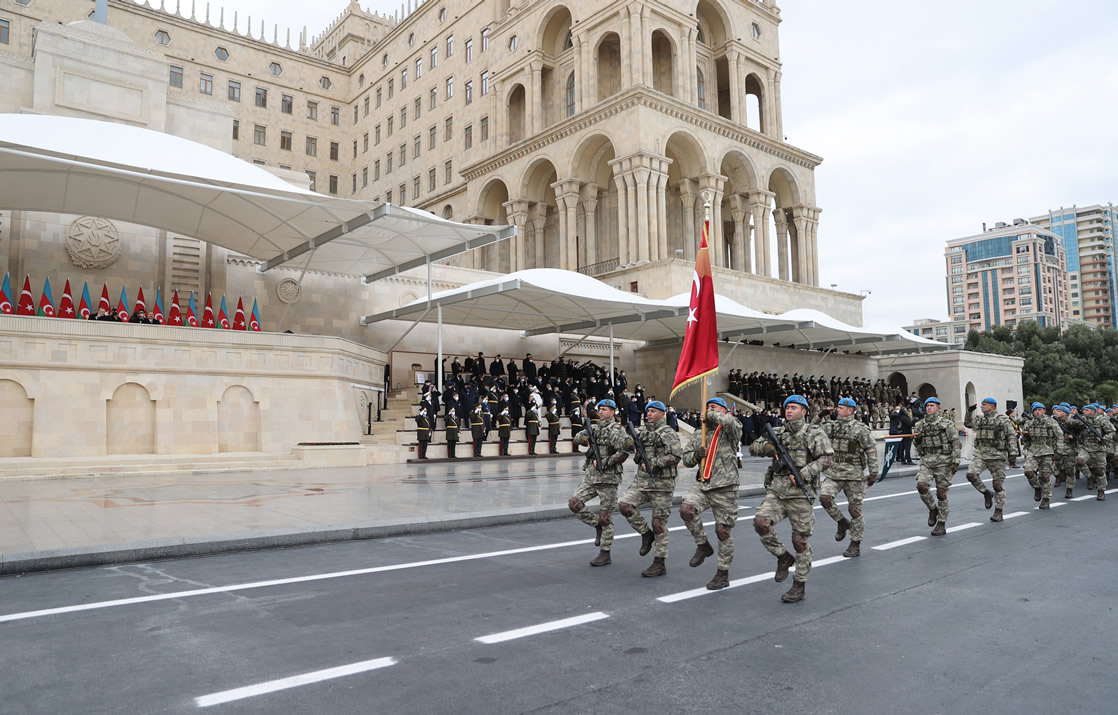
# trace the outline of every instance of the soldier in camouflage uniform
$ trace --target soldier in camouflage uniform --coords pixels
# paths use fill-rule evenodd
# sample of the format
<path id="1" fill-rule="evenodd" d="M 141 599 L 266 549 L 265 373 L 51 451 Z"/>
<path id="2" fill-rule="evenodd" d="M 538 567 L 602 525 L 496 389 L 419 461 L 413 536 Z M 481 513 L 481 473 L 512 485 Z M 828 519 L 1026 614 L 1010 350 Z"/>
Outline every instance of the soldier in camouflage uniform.
<path id="1" fill-rule="evenodd" d="M 866 488 L 871 487 L 879 476 L 876 447 L 869 428 L 854 418 L 856 403 L 852 398 L 841 398 L 837 405 L 838 420 L 824 420 L 821 426 L 831 443 L 834 453 L 833 465 L 825 472 L 826 479 L 820 493 L 820 503 L 828 514 L 839 524 L 835 541 L 843 541 L 849 529 L 852 540 L 842 556 L 847 557 L 858 557 L 864 532 L 863 502 Z M 845 518 L 835 503 L 834 497 L 842 492 L 847 497 L 850 519 Z M 868 480 L 863 474 L 868 469 Z"/>
<path id="2" fill-rule="evenodd" d="M 602 463 L 595 462 L 593 450 L 588 449 L 584 466 L 585 476 L 568 503 L 570 510 L 583 522 L 595 528 L 596 532 L 595 545 L 600 546 L 600 554 L 590 562 L 590 566 L 603 566 L 611 563 L 610 552 L 614 534 L 612 514 L 617 504 L 618 488 L 623 476 L 623 464 L 632 445 L 624 428 L 615 420 L 616 406 L 613 400 L 605 399 L 598 403 L 599 422 L 591 427 L 598 445 Z M 574 437 L 577 444 L 589 445 L 589 437 L 585 428 Z M 599 510 L 594 511 L 587 507 L 586 502 L 596 497 L 599 499 Z"/>
<path id="3" fill-rule="evenodd" d="M 810 539 L 814 524 L 813 504 L 794 483 L 787 468 L 778 459 L 776 446 L 764 436 L 750 444 L 750 452 L 755 456 L 768 456 L 774 459 L 765 477 L 766 496 L 755 516 L 753 524 L 763 546 L 778 559 L 775 577 L 777 583 L 785 580 L 794 562 L 796 568 L 793 586 L 780 599 L 789 604 L 805 597 L 805 583 L 811 569 L 812 555 Z M 820 426 L 807 424 L 804 419 L 809 405 L 801 395 L 791 395 L 784 401 L 785 425 L 774 430 L 796 465 L 813 499 L 819 488 L 822 473 L 832 465 L 834 451 L 829 439 Z M 790 520 L 793 534 L 794 558 L 787 550 L 775 533 L 774 526 L 786 517 Z"/>
<path id="4" fill-rule="evenodd" d="M 1054 468 L 1056 476 L 1055 485 L 1066 484 L 1065 498 L 1070 499 L 1074 494 L 1075 474 L 1078 456 L 1077 437 L 1068 418 L 1071 408 L 1067 403 L 1062 403 L 1053 407 L 1052 417 L 1061 431 L 1061 439 L 1057 442 L 1054 460 Z"/>
<path id="5" fill-rule="evenodd" d="M 976 430 L 974 454 L 966 476 L 976 490 L 983 494 L 986 508 L 996 505 L 991 521 L 1002 522 L 1005 501 L 1004 482 L 1009 455 L 1015 453 L 1016 432 L 1014 427 L 1007 417 L 997 412 L 997 404 L 995 398 L 987 397 L 982 400 L 981 415 L 974 416 L 975 405 L 968 406 L 963 426 Z M 981 481 L 980 476 L 986 470 L 990 471 L 993 481 L 992 491 Z"/>
<path id="6" fill-rule="evenodd" d="M 1106 473 L 1106 457 L 1109 444 L 1115 433 L 1115 428 L 1105 416 L 1097 413 L 1102 411 L 1100 406 L 1096 404 L 1085 405 L 1081 413 L 1086 422 L 1079 420 L 1071 421 L 1071 427 L 1076 432 L 1081 450 L 1086 452 L 1085 463 L 1091 474 L 1088 480 L 1088 489 L 1097 489 L 1097 501 L 1105 501 L 1105 491 L 1108 485 Z M 1101 440 L 1087 427 L 1088 423 L 1102 438 Z"/>
<path id="7" fill-rule="evenodd" d="M 915 436 L 913 440 L 920 458 L 920 466 L 916 476 L 918 493 L 929 511 L 928 526 L 935 526 L 930 535 L 942 536 L 946 534 L 946 524 L 949 514 L 948 492 L 960 460 L 961 446 L 954 417 L 942 412 L 940 401 L 935 397 L 928 397 L 923 404 L 925 416 L 915 424 L 913 429 Z M 936 491 L 935 498 L 931 493 L 931 485 L 934 481 Z"/>
<path id="8" fill-rule="evenodd" d="M 666 575 L 665 559 L 668 553 L 669 532 L 667 524 L 670 514 L 677 473 L 677 466 L 682 456 L 681 444 L 677 433 L 668 426 L 665 419 L 666 409 L 661 401 L 652 401 L 647 404 L 645 424 L 638 429 L 638 436 L 642 444 L 652 472 L 645 471 L 645 465 L 638 463 L 636 477 L 632 485 L 622 496 L 619 509 L 631 525 L 642 537 L 640 555 L 645 556 L 654 547 L 652 564 L 642 572 L 642 576 L 650 577 Z M 638 508 L 647 503 L 652 505 L 652 526 L 648 525 Z"/>
<path id="9" fill-rule="evenodd" d="M 1045 405 L 1038 401 L 1031 404 L 1032 418 L 1023 423 L 1024 439 L 1027 450 L 1024 466 L 1024 472 L 1029 483 L 1034 489 L 1034 501 L 1040 501 L 1040 509 L 1050 509 L 1051 483 L 1050 477 L 1055 468 L 1055 461 L 1057 452 L 1063 439 L 1063 432 L 1056 419 L 1047 415 Z"/>
<path id="10" fill-rule="evenodd" d="M 684 497 L 680 509 L 680 515 L 698 546 L 689 563 L 690 567 L 698 567 L 709 556 L 714 554 L 701 520 L 701 514 L 710 508 L 715 519 L 718 542 L 718 567 L 715 575 L 705 588 L 712 591 L 729 586 L 728 573 L 734 554 L 732 530 L 736 523 L 739 476 L 738 450 L 741 442 L 741 423 L 729 413 L 729 408 L 722 398 L 715 397 L 706 402 L 704 420 L 712 433 L 708 434 L 709 441 L 704 444 L 701 430 L 696 430 L 692 435 L 683 453 L 683 463 L 687 468 L 699 466 L 695 484 Z"/>

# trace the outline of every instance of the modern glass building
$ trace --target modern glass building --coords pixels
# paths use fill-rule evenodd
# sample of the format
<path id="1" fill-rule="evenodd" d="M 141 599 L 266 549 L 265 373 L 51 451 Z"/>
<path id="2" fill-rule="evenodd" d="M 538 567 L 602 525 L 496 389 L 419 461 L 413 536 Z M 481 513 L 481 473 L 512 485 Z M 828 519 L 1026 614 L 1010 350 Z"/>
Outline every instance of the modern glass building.
<path id="1" fill-rule="evenodd" d="M 1118 327 L 1118 304 L 1116 300 L 1115 262 L 1118 257 L 1113 239 L 1112 229 L 1115 207 L 1109 203 L 1082 207 L 1061 208 L 1031 219 L 1031 223 L 1049 230 L 1063 239 L 1067 256 L 1069 300 L 1069 319 L 1073 322 L 1081 321 L 1098 326 Z"/>

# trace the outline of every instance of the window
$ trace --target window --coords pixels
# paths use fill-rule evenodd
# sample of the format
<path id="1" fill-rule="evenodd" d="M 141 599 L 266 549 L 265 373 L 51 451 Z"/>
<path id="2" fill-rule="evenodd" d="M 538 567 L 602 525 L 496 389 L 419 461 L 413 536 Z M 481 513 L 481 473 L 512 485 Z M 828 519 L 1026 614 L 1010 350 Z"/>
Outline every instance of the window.
<path id="1" fill-rule="evenodd" d="M 326 76 L 322 76 L 319 80 L 319 86 L 323 89 L 330 89 L 332 85 L 332 81 Z"/>
<path id="2" fill-rule="evenodd" d="M 389 79 L 387 86 L 388 89 L 387 94 L 387 98 L 390 99 L 394 96 L 394 79 Z"/>
<path id="3" fill-rule="evenodd" d="M 307 170 L 306 173 L 309 179 L 309 189 L 312 191 L 316 191 L 316 172 Z"/>
<path id="4" fill-rule="evenodd" d="M 454 50 L 454 38 L 452 34 L 446 38 L 446 52 L 445 54 L 447 58 L 452 57 Z"/>
<path id="5" fill-rule="evenodd" d="M 412 192 L 413 198 L 418 199 L 421 189 L 421 185 L 420 176 L 413 177 L 413 185 Z"/>
<path id="6" fill-rule="evenodd" d="M 274 76 L 278 76 L 282 74 L 282 68 L 280 64 L 276 62 L 269 63 L 269 72 Z"/>
<path id="7" fill-rule="evenodd" d="M 170 86 L 178 88 L 182 88 L 183 84 L 183 67 L 170 66 L 169 81 Z"/>
<path id="8" fill-rule="evenodd" d="M 962 283 L 962 277 L 960 276 L 954 276 L 950 279 L 952 283 Z"/>
<path id="9" fill-rule="evenodd" d="M 369 134 L 365 133 L 363 136 L 363 153 L 367 153 L 369 149 Z"/>
<path id="10" fill-rule="evenodd" d="M 452 179 L 452 161 L 449 160 L 444 163 L 444 184 L 450 184 Z"/>
<path id="11" fill-rule="evenodd" d="M 421 97 L 416 97 L 414 104 L 414 117 L 418 119 L 421 115 L 422 99 Z"/>
<path id="12" fill-rule="evenodd" d="M 329 193 L 336 195 L 338 192 L 338 175 L 329 175 Z"/>
<path id="13" fill-rule="evenodd" d="M 453 218 L 453 210 L 452 206 L 448 204 L 443 208 L 442 215 L 444 219 L 448 220 Z"/>
<path id="14" fill-rule="evenodd" d="M 381 141 L 381 125 L 377 124 L 374 130 L 374 145 L 379 145 Z"/>
<path id="15" fill-rule="evenodd" d="M 331 125 L 337 126 L 340 125 L 340 109 L 337 107 L 331 107 L 331 112 L 330 121 Z"/>
<path id="16" fill-rule="evenodd" d="M 400 204 L 405 204 L 407 199 L 406 196 L 406 184 L 399 184 L 399 200 Z"/>
<path id="17" fill-rule="evenodd" d="M 464 148 L 468 150 L 468 149 L 472 148 L 472 125 L 467 125 L 464 130 Z"/>
<path id="18" fill-rule="evenodd" d="M 358 105 L 354 105 L 353 110 L 353 124 L 357 124 L 359 120 L 359 109 Z"/>
<path id="19" fill-rule="evenodd" d="M 407 114 L 406 107 L 402 107 L 400 111 L 400 128 L 402 129 L 406 127 L 407 121 Z"/>
<path id="20" fill-rule="evenodd" d="M 954 274 L 961 274 L 963 270 L 962 266 L 956 266 L 951 268 L 951 273 Z"/>
<path id="21" fill-rule="evenodd" d="M 468 81 L 464 83 L 464 92 L 465 104 L 470 105 L 472 102 L 472 81 Z"/>
<path id="22" fill-rule="evenodd" d="M 438 47 L 437 45 L 431 48 L 430 55 L 430 68 L 433 69 L 437 66 L 438 62 Z"/>
<path id="23" fill-rule="evenodd" d="M 751 34 L 754 40 L 759 39 L 761 35 L 761 31 L 760 27 L 758 23 L 755 22 L 751 24 Z"/>
<path id="24" fill-rule="evenodd" d="M 963 304 L 965 299 L 961 296 L 954 296 L 953 299 L 953 303 L 956 304 Z"/>
<path id="25" fill-rule="evenodd" d="M 407 89 L 407 84 L 408 72 L 406 68 L 401 70 L 401 80 L 400 84 L 401 90 Z"/>
<path id="26" fill-rule="evenodd" d="M 444 141 L 449 141 L 452 139 L 453 129 L 453 117 L 448 117 L 445 121 Z"/>
<path id="27" fill-rule="evenodd" d="M 233 127 L 232 136 L 233 140 L 239 140 L 239 120 L 233 120 Z"/>
<path id="28" fill-rule="evenodd" d="M 387 136 L 392 136 L 393 132 L 393 125 L 394 127 L 393 121 L 394 123 L 393 117 L 389 116 L 387 120 Z"/>
<path id="29" fill-rule="evenodd" d="M 447 101 L 453 97 L 454 89 L 454 80 L 453 76 L 446 78 L 445 87 L 445 97 Z"/>
<path id="30" fill-rule="evenodd" d="M 409 34 L 408 39 L 408 45 L 409 47 L 414 46 L 415 39 L 415 35 L 414 32 Z"/>
<path id="31" fill-rule="evenodd" d="M 283 150 L 290 151 L 292 147 L 292 133 L 289 131 L 281 131 L 281 143 L 280 147 L 282 151 Z"/>
<path id="32" fill-rule="evenodd" d="M 436 144 L 437 130 L 437 126 L 432 126 L 429 130 L 429 135 L 428 148 L 431 150 L 435 149 Z"/>
<path id="33" fill-rule="evenodd" d="M 339 157 L 339 142 L 330 142 L 330 160 L 337 161 Z"/>
<path id="34" fill-rule="evenodd" d="M 519 39 L 517 35 L 513 35 L 508 42 L 508 48 L 510 52 L 515 52 L 519 47 Z"/>
<path id="35" fill-rule="evenodd" d="M 405 143 L 400 145 L 399 150 L 399 166 L 403 166 L 406 164 L 407 158 L 406 152 L 407 148 L 407 144 Z"/>
<path id="36" fill-rule="evenodd" d="M 429 93 L 429 109 L 434 110 L 437 105 L 437 88 L 432 87 Z"/>
<path id="37" fill-rule="evenodd" d="M 415 75 L 416 79 L 422 78 L 423 66 L 423 57 L 418 57 L 415 62 Z"/>
<path id="38" fill-rule="evenodd" d="M 705 102 L 705 85 L 703 73 L 701 69 L 696 69 L 696 83 L 697 95 L 700 109 L 706 109 Z"/>
<path id="39" fill-rule="evenodd" d="M 376 108 L 380 108 L 382 105 L 382 91 L 379 87 L 375 92 L 376 104 Z"/>
<path id="40" fill-rule="evenodd" d="M 261 108 L 267 108 L 267 90 L 263 88 L 257 88 L 255 95 L 255 106 Z"/>
<path id="41" fill-rule="evenodd" d="M 208 95 L 212 95 L 213 91 L 213 79 L 212 75 L 202 73 L 200 76 L 200 93 Z"/>
<path id="42" fill-rule="evenodd" d="M 445 21 L 447 14 L 447 12 L 445 8 L 441 8 L 438 15 L 439 22 L 441 22 Z"/>
<path id="43" fill-rule="evenodd" d="M 155 33 L 155 38 L 158 44 L 165 46 L 170 43 L 170 36 L 165 30 L 160 30 Z M 4 44 L 7 44 L 6 40 Z"/>
<path id="44" fill-rule="evenodd" d="M 228 100 L 239 102 L 241 98 L 241 86 L 239 82 L 235 81 L 229 81 L 228 86 Z"/>
<path id="45" fill-rule="evenodd" d="M 465 52 L 465 63 L 471 63 L 473 56 L 473 39 L 467 39 L 464 44 Z"/>
<path id="46" fill-rule="evenodd" d="M 351 193 L 356 193 L 357 189 L 357 174 L 353 173 L 351 176 Z"/>
<path id="47" fill-rule="evenodd" d="M 962 261 L 962 256 L 952 256 L 951 259 L 951 264 L 960 264 Z"/>
<path id="48" fill-rule="evenodd" d="M 566 88 L 566 116 L 570 117 L 575 114 L 575 77 L 573 71 L 567 79 Z"/>
<path id="49" fill-rule="evenodd" d="M 957 285 L 952 287 L 952 293 L 955 294 L 961 294 L 963 293 L 963 289 L 962 285 Z"/>
<path id="50" fill-rule="evenodd" d="M 387 203 L 391 203 L 393 198 L 393 195 L 391 190 L 387 190 L 385 194 L 385 202 Z"/>
<path id="51" fill-rule="evenodd" d="M 488 95 L 489 90 L 489 72 L 484 70 L 481 74 L 481 92 L 482 96 Z"/>
<path id="52" fill-rule="evenodd" d="M 254 144 L 263 146 L 266 145 L 266 127 L 259 125 L 255 125 L 254 132 Z"/>
<path id="53" fill-rule="evenodd" d="M 428 191 L 433 193 L 436 189 L 437 183 L 437 170 L 433 168 L 428 171 Z"/>
<path id="54" fill-rule="evenodd" d="M 362 188 L 366 188 L 368 185 L 368 166 L 362 168 Z"/>
<path id="55" fill-rule="evenodd" d="M 489 29 L 487 28 L 482 30 L 481 35 L 481 51 L 482 53 L 486 52 L 489 48 Z"/>
<path id="56" fill-rule="evenodd" d="M 386 174 L 392 173 L 393 168 L 394 155 L 391 151 L 386 158 Z"/>
<path id="57" fill-rule="evenodd" d="M 374 181 L 380 180 L 381 170 L 381 164 L 379 159 L 374 161 Z"/>
<path id="58" fill-rule="evenodd" d="M 293 97 L 289 95 L 281 95 L 281 113 L 288 114 L 292 114 L 293 108 Z"/>
<path id="59" fill-rule="evenodd" d="M 421 136 L 418 135 L 414 137 L 413 144 L 413 158 L 419 157 L 421 152 Z"/>
<path id="60" fill-rule="evenodd" d="M 223 47 L 217 47 L 215 50 L 215 55 L 218 60 L 222 61 L 226 61 L 229 57 L 229 53 L 227 49 Z"/>
<path id="61" fill-rule="evenodd" d="M 353 140 L 353 158 L 357 158 L 358 150 L 358 140 L 354 139 L 356 140 Z"/>
<path id="62" fill-rule="evenodd" d="M 315 102 L 308 101 L 307 106 L 306 115 L 309 120 L 317 121 L 318 109 L 317 103 Z"/>
<path id="63" fill-rule="evenodd" d="M 363 102 L 363 116 L 367 117 L 369 113 L 370 103 L 370 97 L 366 96 Z"/>
<path id="64" fill-rule="evenodd" d="M 488 140 L 489 134 L 489 121 L 488 116 L 483 116 L 479 122 L 479 141 L 484 142 Z"/>
<path id="65" fill-rule="evenodd" d="M 386 52 L 382 57 L 382 67 L 387 67 L 388 63 L 388 56 Z"/>
<path id="66" fill-rule="evenodd" d="M 314 137 L 309 137 L 309 135 L 306 139 L 305 148 L 305 152 L 307 156 L 317 156 L 317 139 Z"/>

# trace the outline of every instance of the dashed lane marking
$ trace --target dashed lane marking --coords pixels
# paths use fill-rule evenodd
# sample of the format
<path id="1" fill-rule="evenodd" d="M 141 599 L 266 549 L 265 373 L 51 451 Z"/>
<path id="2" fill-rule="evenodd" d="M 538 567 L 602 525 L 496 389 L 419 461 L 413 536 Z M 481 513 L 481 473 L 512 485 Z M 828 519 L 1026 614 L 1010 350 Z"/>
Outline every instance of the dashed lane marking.
<path id="1" fill-rule="evenodd" d="M 544 623 L 476 638 L 476 641 L 487 644 L 493 644 L 572 627 L 608 618 L 609 614 L 602 612 L 596 612 L 578 616 Z"/>
<path id="2" fill-rule="evenodd" d="M 386 657 L 350 664 L 256 684 L 206 695 L 195 698 L 196 707 L 202 708 L 236 701 L 329 680 L 392 666 L 397 662 L 394 658 Z"/>

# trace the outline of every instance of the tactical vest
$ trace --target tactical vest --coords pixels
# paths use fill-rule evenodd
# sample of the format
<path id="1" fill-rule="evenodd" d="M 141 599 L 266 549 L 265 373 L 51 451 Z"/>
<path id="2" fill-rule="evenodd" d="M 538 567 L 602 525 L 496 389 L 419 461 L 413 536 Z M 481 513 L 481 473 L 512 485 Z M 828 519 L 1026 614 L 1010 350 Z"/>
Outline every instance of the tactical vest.
<path id="1" fill-rule="evenodd" d="M 865 465 L 865 455 L 859 439 L 859 424 L 851 417 L 849 418 L 836 420 L 830 434 L 830 440 L 834 451 L 833 464 L 849 464 L 861 467 Z"/>
<path id="2" fill-rule="evenodd" d="M 941 417 L 930 416 L 925 418 L 921 427 L 920 452 L 927 455 L 938 454 L 948 455 L 953 451 L 954 423 L 947 424 Z"/>
<path id="3" fill-rule="evenodd" d="M 998 422 L 997 416 L 991 412 L 991 415 L 979 417 L 974 420 L 976 432 L 975 439 L 975 444 L 976 448 L 988 448 L 996 450 L 1000 450 L 1004 448 L 1004 439 L 999 435 Z"/>

